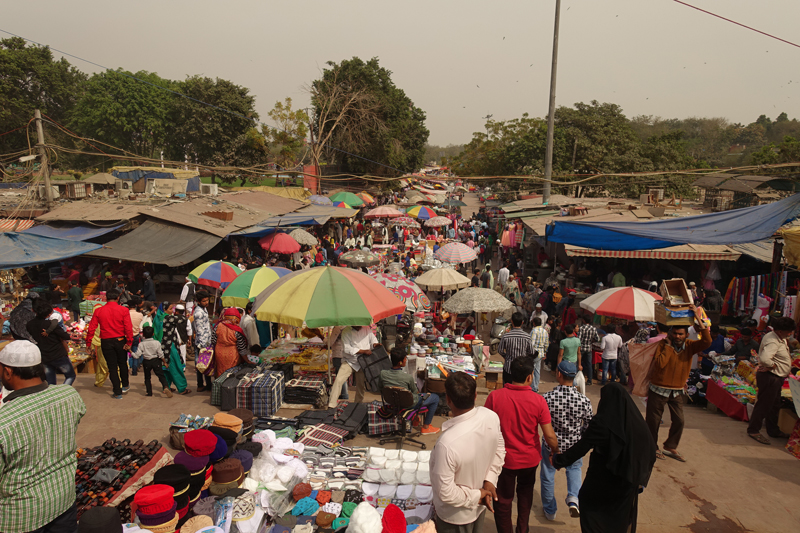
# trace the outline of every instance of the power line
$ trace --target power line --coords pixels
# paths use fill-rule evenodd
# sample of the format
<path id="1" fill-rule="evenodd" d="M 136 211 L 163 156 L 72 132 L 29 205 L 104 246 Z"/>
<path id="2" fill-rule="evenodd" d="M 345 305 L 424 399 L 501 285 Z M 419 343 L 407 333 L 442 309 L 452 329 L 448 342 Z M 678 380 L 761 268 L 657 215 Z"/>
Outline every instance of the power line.
<path id="1" fill-rule="evenodd" d="M 171 93 L 178 96 L 232 115 L 253 123 L 262 125 L 267 128 L 283 132 L 289 134 L 286 130 L 281 129 L 256 120 L 241 114 L 178 92 L 173 90 L 148 81 L 122 71 L 112 69 L 97 63 L 38 42 L 0 28 L 0 32 L 19 38 L 42 47 L 47 47 L 61 54 L 95 66 L 104 70 L 122 75 L 128 77 L 137 81 Z M 394 171 L 404 174 L 406 172 L 396 168 L 329 145 L 328 148 L 333 150 Z"/>
<path id="2" fill-rule="evenodd" d="M 798 48 L 800 48 L 800 45 L 765 32 L 752 27 L 703 9 L 679 0 L 672 0 L 675 2 L 720 19 L 745 28 L 763 35 L 777 40 Z"/>

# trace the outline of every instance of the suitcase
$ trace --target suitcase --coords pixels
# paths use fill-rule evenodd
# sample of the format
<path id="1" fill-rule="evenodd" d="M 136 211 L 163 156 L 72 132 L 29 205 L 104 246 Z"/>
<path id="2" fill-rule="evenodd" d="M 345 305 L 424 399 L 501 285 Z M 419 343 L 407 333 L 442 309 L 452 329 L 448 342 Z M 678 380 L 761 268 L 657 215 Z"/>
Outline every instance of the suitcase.
<path id="1" fill-rule="evenodd" d="M 248 373 L 248 369 L 243 369 L 234 374 L 230 374 L 228 378 L 221 384 L 221 402 L 220 409 L 224 411 L 229 411 L 238 407 L 237 404 L 237 388 L 240 382 Z"/>
<path id="2" fill-rule="evenodd" d="M 219 377 L 212 382 L 212 389 L 210 403 L 215 406 L 221 406 L 221 387 L 223 383 L 229 376 L 238 372 L 244 368 L 243 365 L 240 365 L 232 368 L 226 371 Z"/>
<path id="3" fill-rule="evenodd" d="M 261 365 L 244 376 L 239 382 L 236 389 L 236 407 L 249 409 L 253 412 L 255 417 L 268 417 L 274 415 L 281 407 L 284 397 L 285 384 L 283 372 L 276 372 L 268 370 L 266 365 Z"/>
<path id="4" fill-rule="evenodd" d="M 380 394 L 379 379 L 380 381 L 380 374 L 382 370 L 390 370 L 392 367 L 391 360 L 383 346 L 379 346 L 373 349 L 371 355 L 358 355 L 358 362 L 364 372 L 366 382 L 370 390 L 375 393 Z"/>

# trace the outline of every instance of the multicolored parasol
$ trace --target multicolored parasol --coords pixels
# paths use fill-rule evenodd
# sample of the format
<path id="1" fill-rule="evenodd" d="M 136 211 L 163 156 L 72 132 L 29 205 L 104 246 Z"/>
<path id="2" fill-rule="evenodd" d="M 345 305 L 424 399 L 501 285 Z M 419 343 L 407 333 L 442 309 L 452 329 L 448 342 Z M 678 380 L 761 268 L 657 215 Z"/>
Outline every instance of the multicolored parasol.
<path id="1" fill-rule="evenodd" d="M 430 300 L 420 287 L 402 275 L 381 273 L 371 275 L 371 277 L 393 292 L 397 298 L 404 302 L 407 310 L 414 312 L 430 310 L 432 306 Z"/>
<path id="2" fill-rule="evenodd" d="M 289 254 L 297 252 L 300 250 L 300 244 L 288 234 L 284 233 L 276 232 L 261 238 L 258 242 L 261 247 L 268 252 L 283 254 Z"/>
<path id="3" fill-rule="evenodd" d="M 292 272 L 278 279 L 256 297 L 254 305 L 255 314 L 258 319 L 300 327 L 304 323 L 311 328 L 328 326 L 367 325 L 393 315 L 402 314 L 406 307 L 392 292 L 366 274 L 354 269 L 327 266 Z"/>
<path id="4" fill-rule="evenodd" d="M 376 203 L 376 201 L 374 197 L 368 193 L 364 191 L 361 192 L 356 194 L 356 196 L 363 200 L 366 204 L 372 204 Z"/>
<path id="5" fill-rule="evenodd" d="M 460 242 L 451 242 L 439 248 L 435 253 L 435 257 L 441 261 L 449 263 L 469 263 L 476 259 L 477 255 L 474 249 Z"/>
<path id="6" fill-rule="evenodd" d="M 339 207 L 343 208 L 352 209 L 351 205 L 348 204 L 342 201 L 334 201 L 333 204 L 334 207 Z"/>
<path id="7" fill-rule="evenodd" d="M 261 267 L 247 270 L 230 283 L 221 296 L 224 307 L 239 307 L 243 308 L 268 286 L 283 276 L 292 272 L 292 271 L 286 268 L 261 266 Z"/>
<path id="8" fill-rule="evenodd" d="M 187 277 L 196 284 L 203 285 L 215 288 L 225 288 L 243 272 L 237 266 L 231 263 L 222 261 L 209 261 L 197 267 L 190 272 Z"/>
<path id="9" fill-rule="evenodd" d="M 429 208 L 424 206 L 417 205 L 408 209 L 406 213 L 410 216 L 416 218 L 420 220 L 427 220 L 435 217 L 438 215 L 433 210 Z"/>
<path id="10" fill-rule="evenodd" d="M 359 206 L 364 205 L 364 201 L 356 195 L 350 192 L 343 191 L 334 194 L 329 197 L 334 203 L 338 201 L 339 202 L 343 202 L 350 206 Z"/>

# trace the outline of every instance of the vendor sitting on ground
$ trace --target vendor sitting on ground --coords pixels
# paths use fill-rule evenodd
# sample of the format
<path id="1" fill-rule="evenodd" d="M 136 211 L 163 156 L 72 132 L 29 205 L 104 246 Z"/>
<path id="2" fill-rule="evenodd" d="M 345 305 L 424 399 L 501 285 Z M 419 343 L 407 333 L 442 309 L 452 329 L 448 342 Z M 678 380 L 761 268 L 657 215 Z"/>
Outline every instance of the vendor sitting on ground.
<path id="1" fill-rule="evenodd" d="M 404 349 L 399 347 L 394 347 L 391 351 L 390 357 L 392 362 L 393 368 L 389 370 L 382 370 L 380 374 L 379 385 L 380 389 L 387 387 L 399 387 L 407 389 L 412 393 L 414 405 L 412 409 L 418 409 L 426 406 L 428 410 L 425 416 L 424 423 L 421 434 L 433 434 L 438 433 L 440 429 L 431 425 L 439 403 L 440 399 L 438 395 L 434 393 L 423 395 L 419 394 L 414 377 L 403 370 L 407 363 L 407 355 Z"/>

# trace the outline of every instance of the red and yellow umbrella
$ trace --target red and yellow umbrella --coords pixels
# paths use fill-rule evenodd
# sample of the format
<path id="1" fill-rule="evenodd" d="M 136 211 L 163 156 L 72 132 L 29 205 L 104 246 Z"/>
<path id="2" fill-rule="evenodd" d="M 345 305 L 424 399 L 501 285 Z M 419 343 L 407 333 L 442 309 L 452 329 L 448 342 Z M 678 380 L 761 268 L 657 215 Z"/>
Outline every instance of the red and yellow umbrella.
<path id="1" fill-rule="evenodd" d="M 254 307 L 256 317 L 260 320 L 275 322 L 300 327 L 304 322 L 311 328 L 328 326 L 367 325 L 393 315 L 402 314 L 407 307 L 391 291 L 366 274 L 352 269 L 327 266 L 292 272 L 275 281 L 255 298 Z"/>
<path id="2" fill-rule="evenodd" d="M 361 192 L 356 194 L 356 196 L 363 200 L 365 203 L 370 204 L 374 204 L 376 201 L 374 197 L 368 193 L 364 191 Z"/>
<path id="3" fill-rule="evenodd" d="M 429 208 L 424 206 L 414 206 L 407 210 L 407 215 L 422 220 L 427 220 L 433 218 L 437 216 L 436 212 Z"/>

